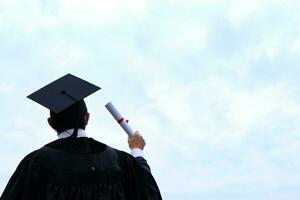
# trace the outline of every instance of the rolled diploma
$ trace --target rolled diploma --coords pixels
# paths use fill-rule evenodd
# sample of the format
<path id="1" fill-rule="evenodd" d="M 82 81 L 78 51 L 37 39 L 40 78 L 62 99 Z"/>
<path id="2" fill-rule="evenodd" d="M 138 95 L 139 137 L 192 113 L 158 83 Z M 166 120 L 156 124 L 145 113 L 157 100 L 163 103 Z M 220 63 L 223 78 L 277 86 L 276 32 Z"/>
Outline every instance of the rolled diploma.
<path id="1" fill-rule="evenodd" d="M 123 118 L 122 122 L 119 123 L 120 125 L 123 129 L 128 135 L 128 136 L 132 136 L 134 132 L 133 131 L 127 122 L 118 111 L 111 102 L 110 102 L 105 105 L 105 106 L 107 109 L 111 114 L 117 122 Z"/>

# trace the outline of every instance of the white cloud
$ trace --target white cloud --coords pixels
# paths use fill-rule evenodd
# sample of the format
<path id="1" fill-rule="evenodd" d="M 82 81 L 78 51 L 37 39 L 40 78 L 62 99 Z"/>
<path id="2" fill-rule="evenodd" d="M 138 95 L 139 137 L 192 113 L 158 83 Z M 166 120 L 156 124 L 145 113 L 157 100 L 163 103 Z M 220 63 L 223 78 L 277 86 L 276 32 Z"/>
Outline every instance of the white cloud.
<path id="1" fill-rule="evenodd" d="M 244 1 L 232 0 L 234 1 L 230 1 L 228 11 L 227 11 L 231 21 L 233 24 L 238 25 L 242 24 L 244 21 L 250 17 L 256 16 L 261 10 L 262 5 L 264 1 L 260 0 L 248 1 Z"/>
<path id="2" fill-rule="evenodd" d="M 61 1 L 56 1 L 56 9 L 57 7 L 56 15 L 61 23 L 67 23 L 83 27 L 100 25 L 117 24 L 129 17 L 141 19 L 146 15 L 147 9 L 147 5 L 146 1 L 142 0 L 128 0 L 124 1 L 116 0 L 109 1 L 99 0 L 88 0 L 83 3 L 82 1 L 78 0 L 73 1 L 67 0 Z M 52 4 L 53 2 L 47 0 L 47 4 Z"/>
<path id="3" fill-rule="evenodd" d="M 5 93 L 3 94 L 8 93 L 9 93 L 13 91 L 15 87 L 14 86 L 14 85 L 7 83 L 0 83 L 0 93 Z"/>
<path id="4" fill-rule="evenodd" d="M 81 0 L 70 1 L 67 0 L 59 2 L 59 8 L 60 10 L 59 15 L 61 18 L 73 23 L 77 23 L 81 25 L 85 24 L 88 22 L 90 25 L 98 22 L 105 23 L 110 23 L 116 21 L 120 19 L 124 11 L 121 5 L 119 0 L 106 1 L 88 0 L 83 4 Z"/>
<path id="5" fill-rule="evenodd" d="M 88 56 L 89 58 L 88 53 L 84 48 L 76 46 L 77 45 L 71 44 L 67 44 L 63 42 L 57 42 L 59 43 L 53 45 L 50 49 L 47 49 L 44 56 L 50 60 L 52 60 L 52 62 L 47 64 L 52 67 L 58 70 L 63 70 L 73 68 L 77 65 L 82 63 L 87 62 Z"/>
<path id="6" fill-rule="evenodd" d="M 142 20 L 147 14 L 147 2 L 143 0 L 125 0 L 127 1 L 115 0 L 108 1 L 100 0 L 87 0 L 83 2 L 80 0 L 64 0 L 60 1 L 38 0 L 22 1 L 18 0 L 8 1 L 5 0 L 0 3 L 2 10 L 0 14 L 0 21 L 5 27 L 14 28 L 31 34 L 37 31 L 45 30 L 49 31 L 52 30 L 65 29 L 66 26 L 86 28 L 88 29 L 93 28 L 101 28 L 101 26 L 119 25 L 124 22 L 125 24 L 127 20 Z"/>
<path id="7" fill-rule="evenodd" d="M 273 85 L 255 88 L 251 88 L 236 86 L 232 82 L 220 79 L 209 79 L 193 83 L 185 84 L 173 82 L 161 81 L 155 82 L 147 88 L 148 94 L 154 103 L 154 108 L 169 122 L 169 130 L 175 131 L 171 137 L 175 135 L 174 141 L 178 141 L 177 145 L 179 145 L 181 136 L 190 138 L 196 141 L 205 141 L 220 147 L 235 145 L 239 145 L 247 135 L 252 134 L 253 127 L 261 128 L 260 132 L 266 131 L 275 124 L 280 122 L 281 118 L 275 116 L 285 116 L 286 119 L 293 119 L 299 115 L 300 107 L 292 96 L 294 89 L 284 84 Z M 165 136 L 169 139 L 170 135 Z"/>
<path id="8" fill-rule="evenodd" d="M 195 22 L 191 21 L 184 21 L 186 22 L 180 21 L 181 22 L 176 21 L 172 21 L 166 23 L 163 28 L 164 31 L 160 42 L 156 44 L 160 45 L 159 46 L 158 48 L 167 49 L 172 51 L 170 53 L 175 50 L 180 51 L 183 53 L 185 53 L 193 51 L 197 51 L 201 50 L 206 47 L 206 43 L 208 31 L 208 27 L 204 24 L 196 24 Z"/>

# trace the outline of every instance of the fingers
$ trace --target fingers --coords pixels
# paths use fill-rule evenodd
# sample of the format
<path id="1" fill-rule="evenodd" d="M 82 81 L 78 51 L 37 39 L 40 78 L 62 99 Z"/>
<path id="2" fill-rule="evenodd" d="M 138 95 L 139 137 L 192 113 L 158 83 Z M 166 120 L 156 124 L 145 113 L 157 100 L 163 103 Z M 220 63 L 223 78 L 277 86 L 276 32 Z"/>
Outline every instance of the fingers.
<path id="1" fill-rule="evenodd" d="M 140 132 L 139 131 L 135 131 L 134 134 L 134 136 L 141 136 Z"/>
<path id="2" fill-rule="evenodd" d="M 136 148 L 143 149 L 146 143 L 143 137 L 139 132 L 140 131 L 135 131 L 133 135 L 129 137 L 128 138 L 128 143 L 130 148 L 133 149 L 131 148 Z"/>
<path id="3" fill-rule="evenodd" d="M 132 136 L 128 136 L 128 139 L 135 137 L 135 138 L 138 137 L 142 137 L 142 136 L 139 131 L 135 131 Z"/>

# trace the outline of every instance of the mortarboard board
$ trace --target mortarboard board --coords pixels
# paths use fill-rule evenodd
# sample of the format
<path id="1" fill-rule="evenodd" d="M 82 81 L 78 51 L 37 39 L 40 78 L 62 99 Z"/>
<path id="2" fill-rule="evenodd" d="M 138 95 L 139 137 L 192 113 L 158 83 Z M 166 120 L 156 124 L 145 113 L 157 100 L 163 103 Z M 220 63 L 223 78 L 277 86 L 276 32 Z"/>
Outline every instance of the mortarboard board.
<path id="1" fill-rule="evenodd" d="M 28 98 L 38 103 L 56 113 L 59 113 L 64 110 L 86 97 L 95 92 L 101 88 L 71 74 L 68 74 L 58 79 L 29 95 Z"/>

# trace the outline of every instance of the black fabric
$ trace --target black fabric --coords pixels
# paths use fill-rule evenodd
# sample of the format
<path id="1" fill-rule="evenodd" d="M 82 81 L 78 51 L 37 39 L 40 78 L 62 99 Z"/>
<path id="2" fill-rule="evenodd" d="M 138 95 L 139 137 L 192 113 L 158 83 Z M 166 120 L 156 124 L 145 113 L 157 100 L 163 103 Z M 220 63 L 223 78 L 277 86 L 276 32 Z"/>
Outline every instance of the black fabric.
<path id="1" fill-rule="evenodd" d="M 135 158 L 125 152 L 119 151 L 90 138 L 74 138 L 71 137 L 54 141 L 35 151 L 24 158 L 19 165 L 10 180 L 1 197 L 1 200 L 100 200 L 162 200 L 159 189 L 150 171 L 150 168 L 145 159 L 141 158 Z"/>
<path id="2" fill-rule="evenodd" d="M 101 88 L 75 76 L 71 74 L 66 74 L 66 75 L 54 81 L 33 93 L 27 96 L 30 99 L 38 103 L 52 111 L 56 113 L 61 112 L 69 107 L 75 103 L 81 100 L 95 92 Z"/>

